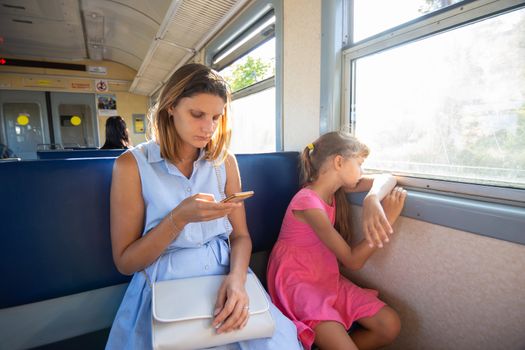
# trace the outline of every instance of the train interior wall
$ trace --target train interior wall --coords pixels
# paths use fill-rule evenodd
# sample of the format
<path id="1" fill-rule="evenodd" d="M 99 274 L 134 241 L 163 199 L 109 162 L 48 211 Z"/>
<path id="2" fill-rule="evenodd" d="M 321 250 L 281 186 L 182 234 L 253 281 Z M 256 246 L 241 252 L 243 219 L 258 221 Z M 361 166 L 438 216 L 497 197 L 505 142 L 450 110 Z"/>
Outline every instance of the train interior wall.
<path id="1" fill-rule="evenodd" d="M 343 271 L 347 276 L 360 285 L 378 289 L 382 298 L 400 313 L 403 332 L 390 349 L 516 349 L 524 345 L 525 303 L 523 292 L 525 285 L 525 246 L 444 227 L 409 218 L 401 217 L 394 227 L 396 232 L 393 240 L 385 248 L 374 255 L 360 272 Z M 299 151 L 319 135 L 321 40 L 321 0 L 308 1 L 292 0 L 283 3 L 283 43 L 282 130 L 284 151 Z M 146 114 L 149 104 L 148 97 L 128 93 L 129 86 L 136 71 L 113 62 L 86 62 L 87 64 L 108 67 L 108 75 L 104 77 L 84 73 L 28 68 L 0 67 L 0 89 L 15 90 L 59 91 L 95 93 L 94 79 L 107 79 L 109 83 L 108 93 L 116 94 L 118 114 L 124 117 L 128 125 L 133 143 L 137 144 L 145 140 L 145 135 L 133 133 L 132 114 Z M 356 240 L 360 238 L 359 227 L 360 207 L 354 206 L 353 222 Z M 98 116 L 99 142 L 103 143 L 104 117 Z M 311 31 L 320 34 L 308 36 L 303 34 Z"/>
<path id="2" fill-rule="evenodd" d="M 135 131 L 133 127 L 133 114 L 146 116 L 149 105 L 149 97 L 135 94 L 128 91 L 136 72 L 132 69 L 116 62 L 87 60 L 74 63 L 106 68 L 106 74 L 97 74 L 86 72 L 41 68 L 35 68 L 8 66 L 0 66 L 0 90 L 13 91 L 43 91 L 92 94 L 94 101 L 97 94 L 109 94 L 115 96 L 117 103 L 116 113 L 124 118 L 130 132 L 130 137 L 133 144 L 138 144 L 145 140 L 145 133 Z M 101 147 L 105 139 L 105 121 L 110 114 L 102 114 L 97 111 L 98 142 Z M 101 80 L 107 82 L 107 91 L 97 91 L 95 84 Z"/>
<path id="3" fill-rule="evenodd" d="M 525 265 L 525 245 L 509 242 L 449 228 L 401 216 L 394 226 L 394 234 L 390 243 L 371 257 L 361 271 L 344 271 L 345 275 L 359 285 L 378 290 L 382 299 L 399 313 L 402 323 L 402 329 L 399 337 L 389 349 L 520 349 L 525 343 L 523 328 L 525 321 L 525 300 L 523 296 L 525 285 L 525 275 L 522 270 Z M 352 221 L 355 242 L 361 238 L 359 223 L 362 208 L 354 205 Z"/>

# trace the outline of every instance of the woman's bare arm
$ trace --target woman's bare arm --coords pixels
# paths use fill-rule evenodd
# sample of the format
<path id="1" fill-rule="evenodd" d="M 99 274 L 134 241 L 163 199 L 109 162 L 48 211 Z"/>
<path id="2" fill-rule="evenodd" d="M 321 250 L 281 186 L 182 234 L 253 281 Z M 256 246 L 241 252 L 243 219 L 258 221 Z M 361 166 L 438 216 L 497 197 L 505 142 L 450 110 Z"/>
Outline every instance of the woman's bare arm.
<path id="1" fill-rule="evenodd" d="M 230 238 L 231 249 L 230 266 L 230 273 L 226 277 L 219 291 L 215 307 L 215 312 L 216 316 L 213 321 L 212 326 L 219 326 L 216 332 L 221 333 L 244 327 L 248 320 L 248 310 L 249 300 L 244 286 L 251 253 L 252 245 L 247 225 L 244 204 L 241 203 L 238 208 L 234 209 L 228 216 L 233 229 Z M 225 188 L 225 192 L 226 196 L 241 191 L 241 181 L 237 163 L 234 155 L 229 154 L 225 162 L 226 174 L 227 178 Z"/>
<path id="2" fill-rule="evenodd" d="M 138 168 L 135 158 L 130 152 L 126 152 L 115 161 L 112 179 L 110 200 L 111 206 L 111 236 L 113 256 L 117 269 L 122 273 L 128 275 L 145 268 L 155 260 L 178 233 L 174 226 L 167 220 L 163 220 L 158 226 L 145 236 L 141 237 L 144 224 L 145 208 L 142 195 L 141 184 Z"/>
<path id="3" fill-rule="evenodd" d="M 231 255 L 230 274 L 239 274 L 245 278 L 246 273 L 249 263 L 251 253 L 252 245 L 246 221 L 246 216 L 243 201 L 241 205 L 230 213 L 228 217 L 233 229 L 230 238 L 231 248 L 232 250 Z M 225 162 L 227 179 L 225 189 L 226 196 L 238 192 L 242 191 L 241 180 L 236 158 L 233 154 L 229 154 Z"/>

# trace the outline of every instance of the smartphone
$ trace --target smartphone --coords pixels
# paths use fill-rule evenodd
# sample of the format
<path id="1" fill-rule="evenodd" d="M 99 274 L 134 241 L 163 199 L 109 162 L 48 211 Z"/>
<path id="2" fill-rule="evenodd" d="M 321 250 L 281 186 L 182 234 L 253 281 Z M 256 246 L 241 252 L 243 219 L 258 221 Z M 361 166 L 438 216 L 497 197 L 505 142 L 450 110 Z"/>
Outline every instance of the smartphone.
<path id="1" fill-rule="evenodd" d="M 246 191 L 244 192 L 240 192 L 230 195 L 221 201 L 222 203 L 233 202 L 240 202 L 254 195 L 254 191 Z"/>

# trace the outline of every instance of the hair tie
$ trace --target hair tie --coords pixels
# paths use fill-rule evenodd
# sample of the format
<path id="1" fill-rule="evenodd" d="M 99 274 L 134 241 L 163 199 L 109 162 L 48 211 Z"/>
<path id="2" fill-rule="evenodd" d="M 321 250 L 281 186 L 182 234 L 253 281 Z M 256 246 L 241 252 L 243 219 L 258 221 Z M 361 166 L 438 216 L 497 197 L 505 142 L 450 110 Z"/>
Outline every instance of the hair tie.
<path id="1" fill-rule="evenodd" d="M 314 149 L 314 147 L 313 143 L 309 143 L 307 146 L 307 148 L 311 151 L 315 150 Z"/>

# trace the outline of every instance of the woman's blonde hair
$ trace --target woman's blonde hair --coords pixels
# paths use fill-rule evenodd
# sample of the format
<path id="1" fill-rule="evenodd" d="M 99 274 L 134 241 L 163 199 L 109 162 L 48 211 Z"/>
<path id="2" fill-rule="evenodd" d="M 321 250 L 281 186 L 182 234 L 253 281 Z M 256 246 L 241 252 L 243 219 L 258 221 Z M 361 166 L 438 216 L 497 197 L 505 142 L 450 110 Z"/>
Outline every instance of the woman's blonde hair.
<path id="1" fill-rule="evenodd" d="M 168 109 L 177 105 L 182 98 L 189 97 L 202 93 L 214 95 L 223 99 L 225 106 L 220 123 L 210 141 L 205 148 L 205 159 L 223 161 L 227 155 L 226 151 L 230 142 L 231 133 L 228 115 L 231 94 L 227 83 L 218 73 L 205 65 L 193 63 L 183 66 L 173 73 L 164 87 L 157 103 L 152 109 L 149 115 L 151 129 L 150 134 L 159 144 L 162 157 L 174 163 L 181 160 L 180 153 L 182 142 L 180 137 L 175 128 L 174 120 L 169 114 Z"/>
<path id="2" fill-rule="evenodd" d="M 352 157 L 367 157 L 369 153 L 369 148 L 353 136 L 348 133 L 339 131 L 340 132 L 330 132 L 323 135 L 304 149 L 301 155 L 301 182 L 304 187 L 318 179 L 320 169 L 330 157 L 339 155 L 345 158 Z M 336 207 L 336 212 L 335 227 L 345 240 L 349 241 L 351 235 L 350 212 L 350 206 L 348 202 L 343 188 L 339 188 L 335 193 Z"/>

